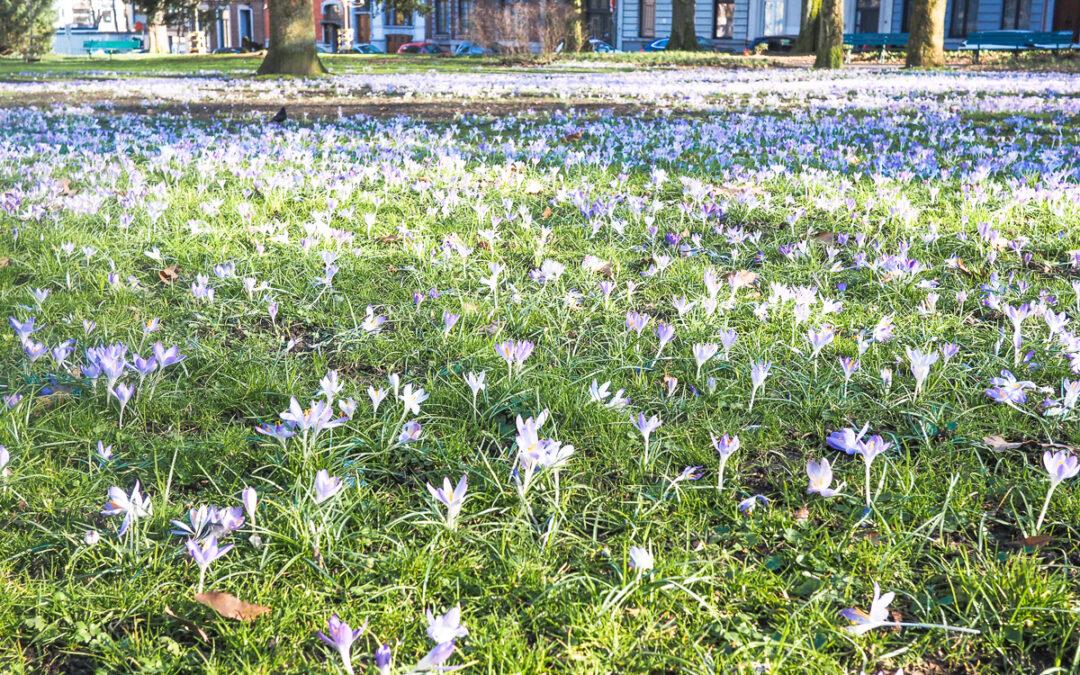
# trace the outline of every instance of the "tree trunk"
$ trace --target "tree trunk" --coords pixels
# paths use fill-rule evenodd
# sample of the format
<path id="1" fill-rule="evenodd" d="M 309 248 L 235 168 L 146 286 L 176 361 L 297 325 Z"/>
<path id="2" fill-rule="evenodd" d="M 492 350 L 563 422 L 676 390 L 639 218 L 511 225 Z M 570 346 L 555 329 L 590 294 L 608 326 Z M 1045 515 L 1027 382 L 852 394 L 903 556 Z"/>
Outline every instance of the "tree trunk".
<path id="1" fill-rule="evenodd" d="M 908 67 L 939 67 L 944 65 L 944 52 L 943 48 L 946 4 L 946 0 L 911 0 L 910 11 L 910 31 L 906 63 Z"/>
<path id="2" fill-rule="evenodd" d="M 571 0 L 566 14 L 565 25 L 565 32 L 563 44 L 563 51 L 567 53 L 583 52 L 587 43 L 584 27 L 585 17 L 584 0 Z"/>
<path id="3" fill-rule="evenodd" d="M 841 68 L 844 60 L 843 41 L 844 19 L 844 5 L 843 0 L 822 0 L 818 31 L 818 39 L 815 68 L 834 69 Z"/>
<path id="4" fill-rule="evenodd" d="M 168 27 L 165 25 L 164 10 L 157 10 L 147 18 L 147 51 L 152 54 L 163 54 L 168 53 Z"/>
<path id="5" fill-rule="evenodd" d="M 803 0 L 801 7 L 800 33 L 793 47 L 793 52 L 799 54 L 811 54 L 816 52 L 818 37 L 822 0 Z"/>
<path id="6" fill-rule="evenodd" d="M 311 0 L 268 0 L 269 19 L 270 23 L 269 48 L 257 72 L 258 75 L 290 75 L 303 77 L 323 75 L 327 72 L 315 50 L 314 31 Z"/>
<path id="7" fill-rule="evenodd" d="M 672 26 L 668 44 L 666 50 L 671 51 L 696 51 L 698 48 L 695 23 L 695 0 L 673 0 L 672 13 Z"/>

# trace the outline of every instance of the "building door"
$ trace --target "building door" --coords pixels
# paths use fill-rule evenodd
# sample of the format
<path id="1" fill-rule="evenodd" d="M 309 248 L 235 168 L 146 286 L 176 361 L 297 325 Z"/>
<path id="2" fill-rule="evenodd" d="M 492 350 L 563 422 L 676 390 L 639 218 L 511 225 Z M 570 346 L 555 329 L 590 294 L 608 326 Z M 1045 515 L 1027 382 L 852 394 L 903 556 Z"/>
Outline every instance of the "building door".
<path id="1" fill-rule="evenodd" d="M 338 31 L 339 27 L 336 24 L 325 22 L 322 25 L 322 42 L 328 46 L 332 51 L 336 52 L 338 43 Z"/>
<path id="2" fill-rule="evenodd" d="M 363 12 L 357 12 L 353 14 L 353 20 L 354 40 L 356 44 L 360 44 L 369 43 L 371 38 L 371 19 L 370 14 Z"/>
<path id="3" fill-rule="evenodd" d="M 589 35 L 587 37 L 603 40 L 610 43 L 612 40 L 612 13 L 610 0 L 587 0 L 586 11 Z"/>
<path id="4" fill-rule="evenodd" d="M 386 34 L 386 54 L 395 54 L 400 46 L 414 40 L 411 34 Z"/>
<path id="5" fill-rule="evenodd" d="M 879 30 L 879 20 L 880 16 L 881 0 L 857 0 L 856 5 L 855 28 L 855 32 L 860 33 L 877 33 Z"/>
<path id="6" fill-rule="evenodd" d="M 1056 0 L 1055 3 L 1053 19 L 1053 31 L 1063 31 L 1068 30 L 1072 32 L 1072 42 L 1080 42 L 1080 0 Z"/>

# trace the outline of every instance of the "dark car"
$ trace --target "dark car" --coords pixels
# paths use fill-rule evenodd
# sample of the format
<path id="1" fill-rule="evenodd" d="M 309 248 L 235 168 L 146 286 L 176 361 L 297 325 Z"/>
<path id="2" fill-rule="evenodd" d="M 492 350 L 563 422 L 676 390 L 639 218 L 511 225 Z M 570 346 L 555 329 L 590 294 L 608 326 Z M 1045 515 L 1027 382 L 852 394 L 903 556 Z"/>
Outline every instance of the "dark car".
<path id="1" fill-rule="evenodd" d="M 666 51 L 669 42 L 669 38 L 660 38 L 646 45 L 642 49 L 643 52 L 653 52 Z M 699 36 L 696 36 L 697 44 L 699 50 L 711 50 L 712 48 L 710 44 Z"/>
<path id="2" fill-rule="evenodd" d="M 396 53 L 399 55 L 415 55 L 419 54 L 432 55 L 438 55 L 442 53 L 440 47 L 434 43 L 425 41 L 416 41 L 403 44 L 399 47 Z"/>
<path id="3" fill-rule="evenodd" d="M 614 47 L 609 43 L 603 40 L 596 38 L 589 38 L 590 51 L 597 53 L 612 53 L 616 51 Z M 560 42 L 555 48 L 555 53 L 562 53 L 564 50 L 564 43 Z"/>
<path id="4" fill-rule="evenodd" d="M 753 52 L 761 45 L 765 45 L 765 51 L 774 53 L 781 52 L 790 52 L 793 48 L 798 36 L 792 35 L 782 35 L 778 36 L 770 36 L 758 37 L 749 44 L 748 51 Z"/>

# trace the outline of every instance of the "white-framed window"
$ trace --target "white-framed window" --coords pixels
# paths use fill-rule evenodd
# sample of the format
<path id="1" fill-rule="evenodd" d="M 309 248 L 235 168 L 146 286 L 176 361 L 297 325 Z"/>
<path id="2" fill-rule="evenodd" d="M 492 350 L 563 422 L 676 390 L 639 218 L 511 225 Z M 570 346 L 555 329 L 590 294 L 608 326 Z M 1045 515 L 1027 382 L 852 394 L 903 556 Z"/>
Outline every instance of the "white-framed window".
<path id="1" fill-rule="evenodd" d="M 245 42 L 245 38 L 248 42 L 253 41 L 254 34 L 253 31 L 253 12 L 251 8 L 247 6 L 241 6 L 237 8 L 238 37 L 242 47 Z"/>
<path id="2" fill-rule="evenodd" d="M 772 35 L 780 35 L 784 33 L 785 21 L 785 10 L 786 4 L 785 0 L 765 0 L 764 4 L 763 21 L 763 35 L 767 36 Z"/>

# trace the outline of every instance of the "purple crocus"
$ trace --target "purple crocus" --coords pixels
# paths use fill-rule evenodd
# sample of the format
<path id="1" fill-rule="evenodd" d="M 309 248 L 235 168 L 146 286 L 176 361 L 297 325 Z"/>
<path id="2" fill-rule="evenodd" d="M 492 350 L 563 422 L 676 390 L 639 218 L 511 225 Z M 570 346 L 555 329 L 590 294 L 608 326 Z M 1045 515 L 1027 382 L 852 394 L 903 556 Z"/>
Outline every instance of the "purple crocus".
<path id="1" fill-rule="evenodd" d="M 219 548 L 216 536 L 211 536 L 200 545 L 195 539 L 187 539 L 186 548 L 199 569 L 198 593 L 203 593 L 206 572 L 212 563 L 226 554 L 233 548 L 232 544 Z"/>
<path id="2" fill-rule="evenodd" d="M 1014 406 L 1025 403 L 1027 399 L 1026 390 L 1034 388 L 1036 383 L 1029 381 L 1020 381 L 1008 370 L 1001 370 L 1001 377 L 991 378 L 992 387 L 986 390 L 986 395 L 994 401 Z"/>
<path id="3" fill-rule="evenodd" d="M 377 648 L 374 654 L 374 663 L 380 675 L 390 675 L 392 668 L 392 653 L 389 645 L 384 644 Z"/>
<path id="4" fill-rule="evenodd" d="M 711 437 L 713 446 L 719 456 L 718 479 L 717 486 L 718 492 L 723 490 L 725 468 L 729 458 L 738 450 L 741 445 L 740 439 L 736 436 L 731 436 L 724 434 L 718 439 L 714 436 Z"/>
<path id="5" fill-rule="evenodd" d="M 643 437 L 644 445 L 644 452 L 642 458 L 642 462 L 643 466 L 648 466 L 649 462 L 651 433 L 661 426 L 662 422 L 659 416 L 655 415 L 648 418 L 643 413 L 639 413 L 636 418 L 631 417 L 630 421 Z"/>
<path id="6" fill-rule="evenodd" d="M 1050 480 L 1050 485 L 1034 530 L 1038 532 L 1041 527 L 1047 511 L 1053 492 L 1060 483 L 1080 473 L 1080 461 L 1075 455 L 1063 450 L 1052 453 L 1048 449 L 1043 456 L 1043 463 Z"/>
<path id="7" fill-rule="evenodd" d="M 326 631 L 317 633 L 318 638 L 328 646 L 337 651 L 342 660 L 344 670 L 350 675 L 354 674 L 351 658 L 351 649 L 353 644 L 366 628 L 366 622 L 357 629 L 352 629 L 350 625 L 339 618 L 336 613 L 329 618 Z"/>
<path id="8" fill-rule="evenodd" d="M 456 529 L 457 519 L 464 503 L 467 489 L 467 476 L 463 474 L 456 486 L 452 486 L 449 478 L 444 477 L 443 487 L 435 488 L 428 482 L 426 486 L 433 498 L 446 507 L 445 522 L 447 529 Z"/>
<path id="9" fill-rule="evenodd" d="M 131 524 L 139 518 L 150 515 L 152 507 L 149 497 L 141 495 L 139 481 L 136 481 L 131 493 L 127 495 L 121 488 L 114 486 L 109 488 L 107 501 L 101 512 L 105 516 L 121 515 L 125 516 L 118 533 L 121 537 L 127 532 Z"/>
<path id="10" fill-rule="evenodd" d="M 341 478 L 331 476 L 325 468 L 317 472 L 314 482 L 314 500 L 316 504 L 321 504 L 332 498 L 343 489 L 343 482 Z"/>

